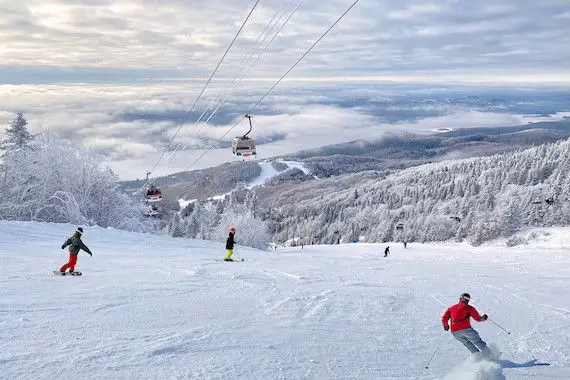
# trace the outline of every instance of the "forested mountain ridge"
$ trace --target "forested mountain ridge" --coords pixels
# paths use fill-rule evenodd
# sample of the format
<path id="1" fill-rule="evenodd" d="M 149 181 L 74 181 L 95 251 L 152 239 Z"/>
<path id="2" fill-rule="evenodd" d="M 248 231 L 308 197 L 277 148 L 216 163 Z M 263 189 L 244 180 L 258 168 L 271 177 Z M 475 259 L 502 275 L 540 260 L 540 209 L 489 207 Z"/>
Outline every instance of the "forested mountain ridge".
<path id="1" fill-rule="evenodd" d="M 461 240 L 468 238 L 474 244 L 501 236 L 509 236 L 526 226 L 567 225 L 570 221 L 570 139 L 559 142 L 493 156 L 441 162 L 407 169 L 385 177 L 370 178 L 373 173 L 348 175 L 322 180 L 319 185 L 307 182 L 293 194 L 289 191 L 275 192 L 265 200 L 273 213 L 270 219 L 278 221 L 274 239 L 283 241 L 297 236 L 317 242 L 333 242 L 339 237 L 344 241 L 354 240 L 354 223 L 358 235 L 363 235 L 368 243 L 404 239 L 415 241 L 439 241 L 452 239 Z M 328 187 L 325 182 L 335 182 Z M 307 194 L 319 194 L 307 198 Z"/>
<path id="2" fill-rule="evenodd" d="M 467 240 L 474 244 L 498 237 L 509 237 L 528 226 L 566 225 L 570 222 L 569 187 L 569 140 L 560 139 L 566 131 L 539 129 L 523 129 L 516 132 L 475 135 L 467 133 L 452 133 L 442 140 L 440 135 L 420 136 L 416 135 L 400 136 L 387 139 L 390 150 L 399 145 L 409 151 L 424 145 L 414 153 L 420 156 L 430 156 L 429 149 L 439 150 L 431 163 L 409 167 L 411 161 L 403 165 L 408 167 L 400 170 L 382 164 L 371 170 L 359 170 L 352 174 L 346 165 L 341 170 L 350 173 L 335 175 L 314 175 L 278 160 L 273 161 L 275 174 L 262 186 L 246 186 L 256 178 L 262 177 L 269 164 L 252 161 L 232 163 L 216 168 L 170 176 L 171 184 L 164 187 L 170 195 L 173 206 L 178 198 L 197 200 L 164 224 L 172 235 L 194 238 L 209 238 L 223 235 L 222 218 L 228 223 L 238 219 L 242 229 L 252 225 L 252 230 L 268 232 L 275 243 L 299 239 L 308 243 L 326 243 L 354 241 L 380 242 L 397 240 L 420 241 Z M 474 147 L 481 141 L 493 141 L 503 153 L 478 157 L 443 160 L 458 155 L 440 150 L 446 145 L 456 152 L 462 152 L 461 147 Z M 555 143 L 527 147 L 538 141 L 560 140 Z M 297 163 L 306 169 L 311 166 L 310 158 Z M 193 177 L 192 183 L 176 182 L 184 176 Z M 353 164 L 363 157 L 356 155 Z M 376 147 L 387 143 L 377 142 Z M 475 148 L 468 155 L 477 153 Z"/>
<path id="3" fill-rule="evenodd" d="M 313 175 L 320 178 L 373 170 L 382 171 L 393 171 L 432 162 L 455 158 L 462 158 L 491 155 L 556 141 L 570 137 L 570 119 L 557 122 L 538 123 L 515 127 L 479 128 L 468 128 L 433 134 L 389 134 L 384 138 L 374 141 L 355 141 L 301 152 L 284 157 L 290 160 L 302 162 Z M 165 190 L 165 198 L 174 206 L 178 199 L 205 199 L 229 192 L 240 184 L 250 182 L 260 175 L 261 170 L 256 161 L 227 163 L 216 167 L 187 172 L 183 172 L 157 178 L 154 183 Z M 135 181 L 123 181 L 122 186 L 128 190 L 134 190 L 144 186 L 144 179 Z"/>
<path id="4" fill-rule="evenodd" d="M 224 198 L 192 203 L 182 214 L 186 218 L 176 221 L 187 237 L 207 237 L 210 231 L 219 227 L 219 219 L 230 212 L 236 220 L 247 211 L 248 219 L 241 222 L 242 228 L 268 229 L 276 243 L 299 239 L 306 243 L 325 243 L 354 241 L 379 242 L 404 240 L 425 242 L 429 241 L 466 240 L 475 245 L 499 237 L 510 237 L 527 227 L 566 225 L 570 224 L 570 139 L 527 149 L 490 156 L 448 161 L 422 165 L 393 173 L 368 171 L 320 179 L 310 177 L 284 182 L 272 180 L 263 185 L 248 189 L 241 186 Z M 299 169 L 290 169 L 282 173 L 295 172 Z"/>
<path id="5" fill-rule="evenodd" d="M 553 142 L 570 137 L 570 119 L 556 122 L 543 122 L 514 127 L 478 128 L 463 128 L 442 133 L 422 134 L 398 133 L 387 134 L 384 138 L 374 141 L 357 141 L 329 146 L 301 152 L 288 157 L 289 159 L 303 161 L 310 171 L 319 177 L 351 173 L 367 170 L 397 170 L 446 159 L 485 156 L 521 149 L 531 146 Z"/>

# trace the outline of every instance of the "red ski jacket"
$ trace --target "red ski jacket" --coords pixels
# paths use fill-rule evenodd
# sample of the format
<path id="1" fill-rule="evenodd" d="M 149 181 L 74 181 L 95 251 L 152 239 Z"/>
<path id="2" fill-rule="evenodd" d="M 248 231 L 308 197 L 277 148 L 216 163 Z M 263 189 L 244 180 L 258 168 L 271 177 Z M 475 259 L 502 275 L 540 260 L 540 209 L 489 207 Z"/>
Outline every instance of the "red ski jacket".
<path id="1" fill-rule="evenodd" d="M 469 328 L 471 327 L 470 320 L 470 316 L 478 322 L 483 320 L 481 316 L 475 308 L 471 306 L 464 302 L 461 301 L 446 310 L 442 318 L 442 322 L 444 327 L 449 326 L 449 319 L 451 319 L 451 332 L 457 331 Z"/>

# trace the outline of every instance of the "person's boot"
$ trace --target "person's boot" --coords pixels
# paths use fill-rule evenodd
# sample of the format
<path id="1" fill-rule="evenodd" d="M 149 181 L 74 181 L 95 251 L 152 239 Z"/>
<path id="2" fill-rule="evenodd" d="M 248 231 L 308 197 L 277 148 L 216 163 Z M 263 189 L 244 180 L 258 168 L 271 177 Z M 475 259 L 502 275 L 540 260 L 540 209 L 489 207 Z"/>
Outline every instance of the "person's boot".
<path id="1" fill-rule="evenodd" d="M 481 354 L 485 359 L 493 361 L 497 360 L 497 355 L 487 346 L 486 346 L 481 350 Z"/>

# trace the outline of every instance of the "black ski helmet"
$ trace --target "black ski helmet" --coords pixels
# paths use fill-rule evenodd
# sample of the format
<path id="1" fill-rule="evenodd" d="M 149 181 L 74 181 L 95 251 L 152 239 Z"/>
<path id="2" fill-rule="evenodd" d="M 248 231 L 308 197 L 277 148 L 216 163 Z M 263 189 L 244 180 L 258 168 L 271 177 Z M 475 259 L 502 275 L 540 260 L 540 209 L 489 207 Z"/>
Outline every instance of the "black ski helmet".
<path id="1" fill-rule="evenodd" d="M 463 293 L 462 295 L 461 293 L 460 300 L 463 301 L 469 302 L 471 297 L 469 293 Z"/>
<path id="2" fill-rule="evenodd" d="M 78 227 L 77 230 L 80 234 L 83 234 L 83 228 L 82 227 Z"/>

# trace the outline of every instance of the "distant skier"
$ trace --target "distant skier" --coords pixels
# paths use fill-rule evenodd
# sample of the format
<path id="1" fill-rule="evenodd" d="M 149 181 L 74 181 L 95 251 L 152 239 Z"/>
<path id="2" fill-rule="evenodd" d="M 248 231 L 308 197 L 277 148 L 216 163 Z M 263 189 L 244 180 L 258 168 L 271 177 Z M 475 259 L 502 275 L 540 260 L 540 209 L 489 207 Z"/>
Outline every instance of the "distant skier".
<path id="1" fill-rule="evenodd" d="M 403 240 L 404 249 L 405 248 L 407 248 L 407 240 Z"/>
<path id="2" fill-rule="evenodd" d="M 229 235 L 226 241 L 226 244 L 227 254 L 224 260 L 227 261 L 233 261 L 231 258 L 233 251 L 235 243 L 234 237 L 236 230 L 236 229 L 232 227 L 229 231 Z"/>
<path id="3" fill-rule="evenodd" d="M 474 307 L 469 305 L 470 297 L 469 293 L 463 293 L 460 297 L 459 302 L 446 310 L 442 318 L 443 327 L 446 332 L 450 329 L 449 321 L 451 318 L 451 331 L 454 337 L 459 341 L 472 353 L 481 352 L 486 355 L 490 355 L 490 351 L 485 342 L 480 337 L 476 330 L 471 327 L 470 320 L 471 316 L 475 320 L 479 322 L 487 320 L 488 316 L 486 314 L 480 315 Z"/>
<path id="4" fill-rule="evenodd" d="M 61 248 L 65 250 L 65 247 L 69 246 L 69 262 L 61 267 L 60 271 L 62 275 L 68 268 L 70 273 L 74 272 L 75 266 L 77 262 L 77 258 L 78 254 L 81 249 L 88 253 L 92 257 L 92 253 L 86 245 L 82 242 L 81 237 L 83 233 L 83 228 L 79 227 L 70 238 L 65 241 Z"/>
<path id="5" fill-rule="evenodd" d="M 390 252 L 390 248 L 388 245 L 385 249 L 384 253 L 384 257 L 387 257 Z"/>

